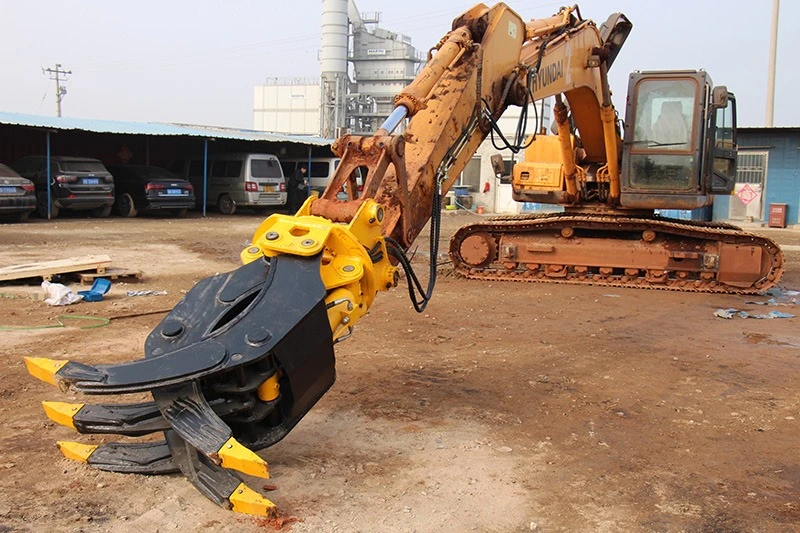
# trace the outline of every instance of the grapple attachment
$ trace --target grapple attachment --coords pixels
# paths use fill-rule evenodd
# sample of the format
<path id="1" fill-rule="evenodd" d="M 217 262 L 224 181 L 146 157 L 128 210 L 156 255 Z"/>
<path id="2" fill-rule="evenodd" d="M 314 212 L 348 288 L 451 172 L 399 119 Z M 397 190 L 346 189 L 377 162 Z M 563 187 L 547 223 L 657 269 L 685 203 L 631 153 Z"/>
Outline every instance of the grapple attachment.
<path id="1" fill-rule="evenodd" d="M 206 497 L 231 508 L 264 515 L 273 506 L 265 499 L 260 503 L 243 484 L 241 474 L 269 478 L 267 463 L 253 452 L 280 441 L 335 381 L 333 344 L 325 301 L 327 292 L 320 276 L 320 254 L 310 258 L 285 255 L 253 261 L 229 273 L 210 277 L 197 284 L 158 325 L 145 342 L 145 359 L 116 365 L 95 365 L 33 358 L 25 360 L 32 374 L 65 389 L 91 394 L 151 392 L 154 402 L 99 405 L 43 402 L 48 418 L 83 433 L 111 433 L 134 437 L 163 431 L 164 441 L 141 443 L 113 443 L 94 446 L 63 442 L 58 445 L 64 455 L 99 469 L 130 473 L 157 474 L 181 471 Z"/>
<path id="2" fill-rule="evenodd" d="M 267 448 L 282 439 L 335 382 L 334 342 L 346 336 L 357 319 L 365 314 L 377 291 L 394 285 L 396 269 L 389 263 L 380 230 L 380 206 L 367 201 L 348 227 L 315 217 L 273 215 L 258 229 L 252 245 L 241 254 L 245 264 L 234 271 L 206 278 L 193 287 L 149 335 L 144 345 L 145 358 L 116 365 L 95 365 L 41 358 L 25 358 L 30 374 L 66 390 L 95 395 L 150 392 L 152 402 L 99 404 L 42 402 L 48 418 L 84 434 L 117 434 L 133 438 L 162 432 L 163 441 L 117 442 L 96 445 L 59 441 L 58 446 L 64 456 L 106 471 L 145 474 L 183 473 L 207 498 L 234 511 L 259 515 L 271 514 L 276 506 L 244 483 L 248 476 L 269 478 L 268 464 L 253 451 Z M 298 215 L 307 214 L 311 198 Z"/>

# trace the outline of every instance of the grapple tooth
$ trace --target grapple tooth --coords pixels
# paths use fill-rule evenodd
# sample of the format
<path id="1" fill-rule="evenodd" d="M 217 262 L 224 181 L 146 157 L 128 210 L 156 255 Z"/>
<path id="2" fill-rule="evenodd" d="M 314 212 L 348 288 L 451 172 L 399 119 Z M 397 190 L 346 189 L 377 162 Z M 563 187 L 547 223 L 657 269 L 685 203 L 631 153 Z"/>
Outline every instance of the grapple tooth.
<path id="1" fill-rule="evenodd" d="M 245 483 L 241 483 L 229 497 L 234 512 L 258 516 L 275 516 L 277 511 L 275 504 L 247 486 Z"/>
<path id="2" fill-rule="evenodd" d="M 61 425 L 75 429 L 74 418 L 81 410 L 85 404 L 81 403 L 76 404 L 61 402 L 54 402 L 44 401 L 42 404 L 47 417 L 51 420 Z"/>
<path id="3" fill-rule="evenodd" d="M 221 460 L 221 466 L 225 468 L 236 470 L 249 475 L 264 478 L 269 478 L 269 471 L 267 463 L 251 450 L 241 444 L 232 437 L 216 452 Z"/>
<path id="4" fill-rule="evenodd" d="M 80 462 L 87 463 L 92 454 L 97 450 L 98 446 L 96 445 L 88 445 L 77 442 L 67 441 L 58 441 L 56 444 L 61 452 L 66 458 Z"/>
<path id="5" fill-rule="evenodd" d="M 31 357 L 24 357 L 24 361 L 28 372 L 33 376 L 42 381 L 49 383 L 53 385 L 57 385 L 56 374 L 66 365 L 71 361 L 67 360 L 57 360 L 45 358 Z"/>

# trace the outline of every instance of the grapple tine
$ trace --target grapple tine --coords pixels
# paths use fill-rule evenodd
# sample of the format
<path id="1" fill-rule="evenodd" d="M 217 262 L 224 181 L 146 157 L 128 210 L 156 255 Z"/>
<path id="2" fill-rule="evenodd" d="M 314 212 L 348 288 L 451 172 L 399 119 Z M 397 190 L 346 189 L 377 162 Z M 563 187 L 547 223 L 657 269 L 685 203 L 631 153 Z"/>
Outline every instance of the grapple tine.
<path id="1" fill-rule="evenodd" d="M 183 439 L 177 432 L 171 430 L 165 433 L 167 443 L 172 453 L 173 461 L 190 482 L 205 496 L 219 505 L 237 512 L 260 516 L 269 516 L 275 514 L 276 510 L 275 504 L 247 486 L 241 479 L 228 470 L 211 462 L 207 456 L 201 453 Z"/>
<path id="2" fill-rule="evenodd" d="M 129 404 L 88 404 L 44 401 L 42 405 L 49 419 L 64 426 L 72 428 L 82 434 L 116 434 L 128 436 L 140 436 L 170 429 L 170 424 L 162 415 L 155 402 L 148 402 Z M 208 403 L 219 417 L 227 417 L 249 412 L 254 405 L 254 401 L 237 398 L 220 398 Z"/>
<path id="3" fill-rule="evenodd" d="M 197 382 L 191 382 L 183 385 L 151 391 L 156 403 L 165 419 L 176 433 L 191 446 L 208 457 L 213 461 L 227 468 L 231 468 L 247 474 L 265 478 L 269 477 L 267 463 L 257 455 L 237 442 L 233 437 L 231 428 L 215 413 L 204 397 Z"/>
<path id="4" fill-rule="evenodd" d="M 85 463 L 94 468 L 101 470 L 123 473 L 132 473 L 153 475 L 174 473 L 178 471 L 172 460 L 170 449 L 164 440 L 157 442 L 135 443 L 119 443 L 115 442 L 99 445 L 87 445 L 75 442 L 69 442 L 61 441 L 57 443 L 58 448 L 66 458 Z"/>

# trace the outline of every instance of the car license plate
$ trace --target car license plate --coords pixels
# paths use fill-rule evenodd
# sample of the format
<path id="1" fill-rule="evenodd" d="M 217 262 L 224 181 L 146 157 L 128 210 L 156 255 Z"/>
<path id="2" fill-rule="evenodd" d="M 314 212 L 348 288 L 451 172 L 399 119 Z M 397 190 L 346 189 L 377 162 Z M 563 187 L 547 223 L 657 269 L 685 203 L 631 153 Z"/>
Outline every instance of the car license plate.
<path id="1" fill-rule="evenodd" d="M 99 184 L 99 179 L 97 178 L 84 178 L 83 180 L 83 184 L 90 185 L 95 185 Z"/>
<path id="2" fill-rule="evenodd" d="M 4 186 L 0 186 L 0 193 L 15 193 L 16 191 L 16 187 Z"/>
<path id="3" fill-rule="evenodd" d="M 180 189 L 167 189 L 167 194 L 170 195 L 179 195 L 183 194 L 183 191 Z"/>
<path id="4" fill-rule="evenodd" d="M 272 185 L 264 185 L 263 188 L 263 192 L 275 192 L 276 188 L 276 186 Z"/>

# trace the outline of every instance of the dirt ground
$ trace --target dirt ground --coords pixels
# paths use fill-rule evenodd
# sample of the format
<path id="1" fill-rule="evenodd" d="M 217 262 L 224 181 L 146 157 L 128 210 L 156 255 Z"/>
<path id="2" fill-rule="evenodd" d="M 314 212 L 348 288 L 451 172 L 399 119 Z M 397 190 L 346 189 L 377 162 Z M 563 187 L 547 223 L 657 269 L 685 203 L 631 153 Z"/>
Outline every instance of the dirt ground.
<path id="1" fill-rule="evenodd" d="M 421 316 L 412 310 L 404 286 L 380 296 L 351 339 L 337 346 L 337 383 L 285 440 L 260 454 L 269 462 L 276 490 L 267 493 L 285 515 L 302 520 L 283 528 L 297 532 L 336 531 L 800 531 L 800 318 L 776 320 L 723 319 L 712 316 L 717 307 L 798 312 L 798 308 L 754 306 L 744 297 L 639 290 L 470 281 L 444 275 L 428 308 Z M 109 253 L 115 265 L 145 271 L 145 281 L 114 284 L 105 302 L 56 309 L 25 297 L 39 288 L 0 285 L 0 326 L 52 325 L 60 314 L 112 317 L 109 327 L 82 330 L 69 323 L 67 328 L 0 332 L 0 531 L 271 531 L 264 522 L 215 507 L 180 476 L 149 477 L 99 472 L 60 457 L 55 440 L 103 441 L 99 438 L 78 436 L 46 419 L 40 401 L 84 401 L 27 376 L 22 356 L 69 358 L 91 363 L 124 361 L 140 357 L 145 337 L 164 315 L 126 316 L 170 309 L 198 279 L 233 268 L 261 218 L 243 213 L 234 217 L 106 219 L 73 218 L 0 226 L 0 266 L 98 253 Z M 786 288 L 800 289 L 800 231 L 759 229 L 787 247 Z M 444 216 L 443 244 L 456 228 L 476 215 Z M 125 296 L 133 289 L 167 290 L 166 296 Z"/>

